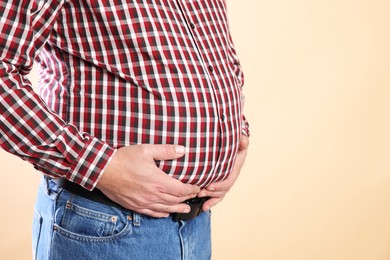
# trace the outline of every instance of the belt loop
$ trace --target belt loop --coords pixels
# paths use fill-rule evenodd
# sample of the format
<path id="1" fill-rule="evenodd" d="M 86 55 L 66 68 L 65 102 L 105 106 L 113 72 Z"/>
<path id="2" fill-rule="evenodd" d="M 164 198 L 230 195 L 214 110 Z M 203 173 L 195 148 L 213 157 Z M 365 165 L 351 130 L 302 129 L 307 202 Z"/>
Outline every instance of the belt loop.
<path id="1" fill-rule="evenodd" d="M 58 191 L 58 186 L 53 182 L 51 178 L 45 175 L 43 175 L 43 180 L 45 192 L 49 195 L 50 195 L 54 192 L 57 193 Z"/>
<path id="2" fill-rule="evenodd" d="M 52 193 L 56 194 L 60 192 L 60 188 L 57 183 L 56 183 L 54 179 L 52 179 L 49 177 L 45 176 L 48 192 L 48 194 L 54 194 Z"/>
<path id="3" fill-rule="evenodd" d="M 50 193 L 49 188 L 49 178 L 47 176 L 43 175 L 42 177 L 43 181 L 42 179 L 43 183 L 43 187 L 46 194 L 49 194 Z"/>
<path id="4" fill-rule="evenodd" d="M 49 177 L 45 175 L 43 175 L 42 180 L 42 187 L 44 190 L 44 191 L 51 199 L 56 200 L 56 199 L 59 194 L 61 190 L 53 180 Z"/>
<path id="5" fill-rule="evenodd" d="M 135 212 L 133 212 L 133 225 L 136 226 L 141 226 L 141 215 L 139 213 Z"/>

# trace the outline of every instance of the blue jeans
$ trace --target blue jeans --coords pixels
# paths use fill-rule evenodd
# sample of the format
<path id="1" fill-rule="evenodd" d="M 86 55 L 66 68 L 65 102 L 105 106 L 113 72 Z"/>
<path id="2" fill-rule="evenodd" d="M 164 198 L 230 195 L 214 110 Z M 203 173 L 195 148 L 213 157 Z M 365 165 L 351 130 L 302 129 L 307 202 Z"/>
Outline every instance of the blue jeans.
<path id="1" fill-rule="evenodd" d="M 53 260 L 94 259 L 110 260 L 129 259 L 142 260 L 181 259 L 185 260 L 189 259 L 200 260 L 211 258 L 210 212 L 204 212 L 193 220 L 174 222 L 171 217 L 159 219 L 150 217 L 120 208 L 111 207 L 73 194 L 57 186 L 53 181 L 44 178 L 40 185 L 34 211 L 33 232 L 33 249 L 34 259 L 41 260 L 49 259 Z"/>

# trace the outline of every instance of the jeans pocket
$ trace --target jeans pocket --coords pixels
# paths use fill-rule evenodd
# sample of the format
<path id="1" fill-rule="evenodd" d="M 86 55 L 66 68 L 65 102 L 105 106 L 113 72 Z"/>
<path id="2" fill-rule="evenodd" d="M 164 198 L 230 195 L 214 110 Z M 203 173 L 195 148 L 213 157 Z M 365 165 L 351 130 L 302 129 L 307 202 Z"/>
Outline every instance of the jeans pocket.
<path id="1" fill-rule="evenodd" d="M 129 218 L 119 209 L 82 198 L 77 196 L 71 195 L 65 200 L 64 196 L 60 196 L 57 202 L 55 217 L 54 229 L 55 231 L 74 239 L 89 240 L 97 240 L 112 239 L 130 231 Z"/>

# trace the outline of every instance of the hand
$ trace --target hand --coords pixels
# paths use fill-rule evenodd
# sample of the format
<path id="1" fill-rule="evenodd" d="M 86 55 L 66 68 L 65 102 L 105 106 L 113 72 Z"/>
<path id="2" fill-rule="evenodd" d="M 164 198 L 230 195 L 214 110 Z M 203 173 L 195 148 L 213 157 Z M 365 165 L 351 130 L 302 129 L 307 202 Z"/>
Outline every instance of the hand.
<path id="1" fill-rule="evenodd" d="M 198 195 L 200 197 L 208 196 L 212 198 L 207 200 L 204 204 L 202 208 L 203 211 L 206 211 L 217 204 L 222 201 L 226 194 L 234 184 L 240 173 L 240 171 L 245 161 L 249 144 L 249 137 L 242 135 L 239 145 L 238 153 L 236 159 L 233 169 L 231 173 L 225 180 L 211 184 L 206 188 L 201 190 Z"/>
<path id="2" fill-rule="evenodd" d="M 157 167 L 154 160 L 170 160 L 179 158 L 185 154 L 184 147 L 172 145 L 157 145 L 145 144 L 143 145 L 135 145 L 121 148 L 117 150 L 112 159 L 106 168 L 97 185 L 98 188 L 109 198 L 124 207 L 142 214 L 148 215 L 154 217 L 166 217 L 175 212 L 182 213 L 188 212 L 191 208 L 187 205 L 180 202 L 196 196 L 200 189 L 199 187 L 192 185 L 183 183 L 169 176 Z"/>

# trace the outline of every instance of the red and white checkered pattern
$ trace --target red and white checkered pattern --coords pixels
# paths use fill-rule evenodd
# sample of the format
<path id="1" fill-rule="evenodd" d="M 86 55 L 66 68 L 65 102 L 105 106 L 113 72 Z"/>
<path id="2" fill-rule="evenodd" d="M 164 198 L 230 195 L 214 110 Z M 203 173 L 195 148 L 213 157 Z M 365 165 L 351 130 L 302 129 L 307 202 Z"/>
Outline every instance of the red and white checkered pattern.
<path id="1" fill-rule="evenodd" d="M 62 176 L 92 190 L 107 163 L 117 148 L 135 144 L 180 144 L 187 148 L 187 155 L 177 160 L 156 162 L 166 173 L 185 182 L 203 186 L 225 178 L 233 167 L 241 132 L 248 134 L 248 126 L 242 115 L 242 97 L 243 74 L 229 33 L 225 0 L 161 0 L 155 1 L 131 0 L 1 0 L 0 6 L 0 144 L 2 148 L 34 164 L 37 169 L 52 176 Z M 39 94 L 35 93 L 25 76 L 31 69 L 35 59 L 40 66 Z"/>

